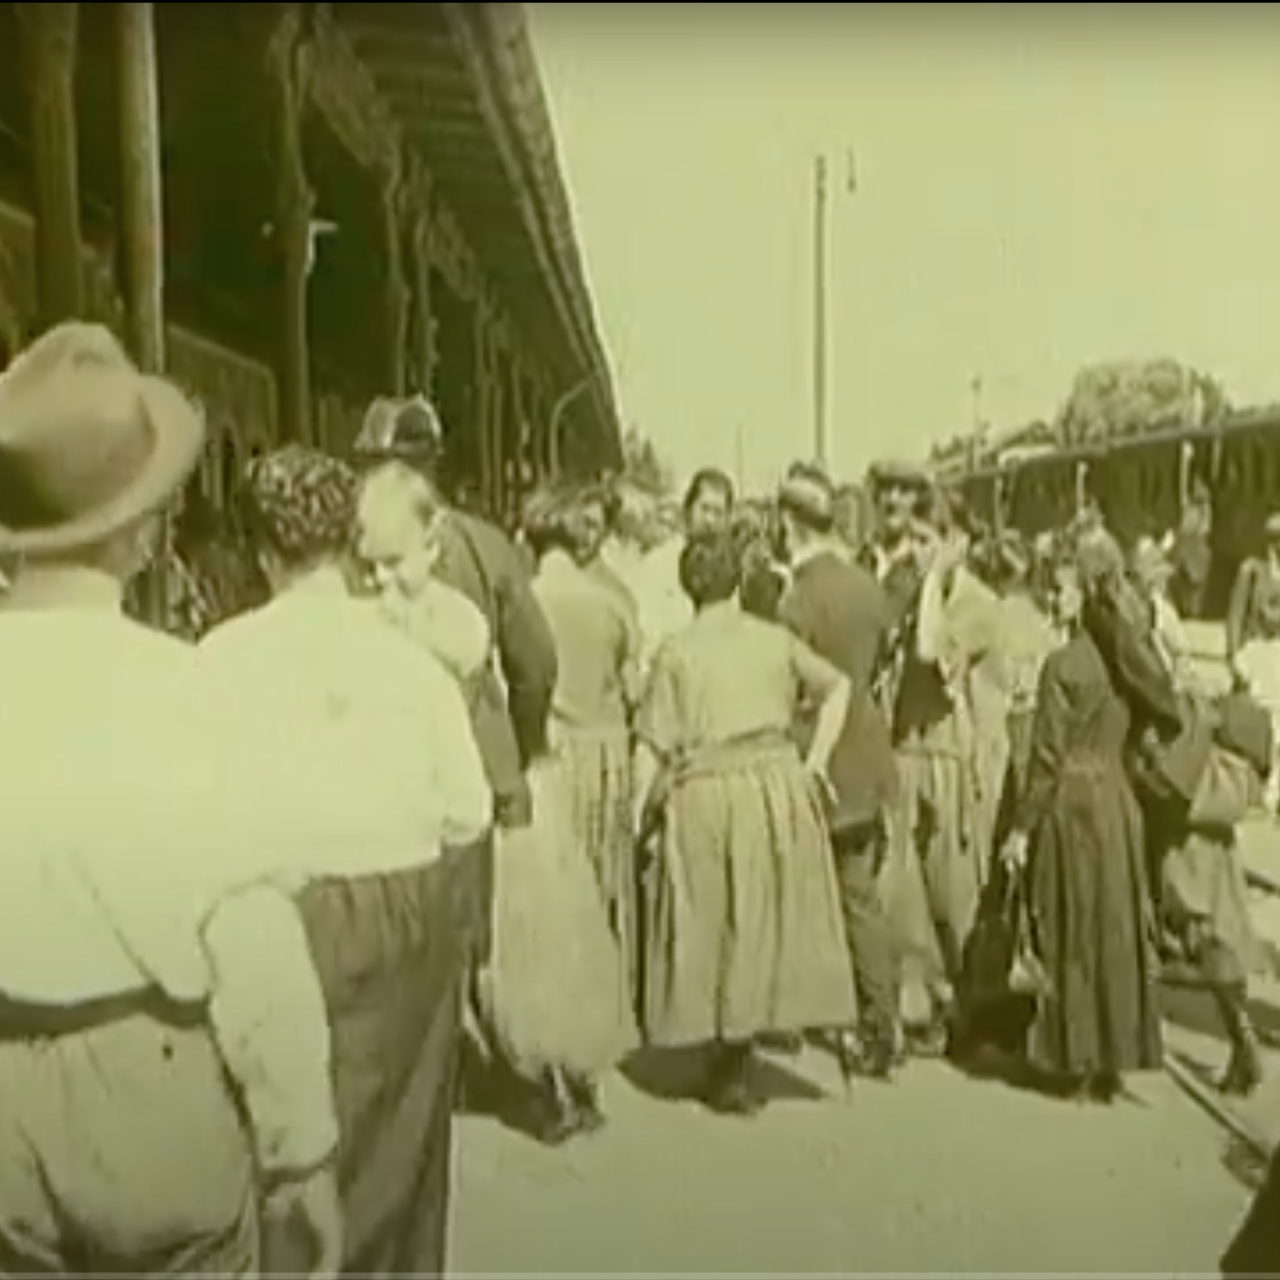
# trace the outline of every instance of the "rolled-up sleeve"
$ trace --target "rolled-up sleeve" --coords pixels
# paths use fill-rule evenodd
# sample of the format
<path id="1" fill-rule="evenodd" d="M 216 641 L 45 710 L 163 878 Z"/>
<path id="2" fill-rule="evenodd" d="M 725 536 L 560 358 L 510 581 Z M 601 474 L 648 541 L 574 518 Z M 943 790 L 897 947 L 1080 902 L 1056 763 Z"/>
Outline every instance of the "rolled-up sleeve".
<path id="1" fill-rule="evenodd" d="M 237 1086 L 249 1118 L 260 1167 L 268 1179 L 304 1173 L 324 1164 L 336 1150 L 339 1136 L 332 1087 L 330 1031 L 323 992 L 313 961 L 299 909 L 289 895 L 272 885 L 262 883 L 227 896 L 207 915 L 202 936 L 212 978 L 209 1003 L 210 1023 L 226 1068 Z"/>

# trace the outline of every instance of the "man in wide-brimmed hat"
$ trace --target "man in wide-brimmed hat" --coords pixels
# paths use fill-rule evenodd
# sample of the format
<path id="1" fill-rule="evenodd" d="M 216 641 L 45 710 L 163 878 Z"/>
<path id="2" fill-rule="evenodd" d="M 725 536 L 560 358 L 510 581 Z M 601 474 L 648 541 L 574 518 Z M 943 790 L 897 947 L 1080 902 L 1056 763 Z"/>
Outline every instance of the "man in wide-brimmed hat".
<path id="1" fill-rule="evenodd" d="M 206 438 L 202 420 L 172 384 L 139 374 L 107 329 L 69 322 L 41 337 L 0 376 L 0 555 L 12 574 L 0 614 L 0 662 L 6 674 L 6 713 L 0 724 L 6 779 L 4 857 L 0 870 L 0 1070 L 5 1100 L 0 1129 L 0 1273 L 254 1274 L 259 1270 L 260 1198 L 308 1226 L 316 1271 L 331 1274 L 340 1262 L 341 1223 L 326 1166 L 336 1146 L 326 1016 L 287 871 L 290 854 L 315 834 L 283 820 L 260 830 L 262 793 L 288 778 L 251 754 L 255 728 L 202 679 L 193 649 L 123 616 L 124 584 L 147 564 L 162 511 L 196 466 Z"/>

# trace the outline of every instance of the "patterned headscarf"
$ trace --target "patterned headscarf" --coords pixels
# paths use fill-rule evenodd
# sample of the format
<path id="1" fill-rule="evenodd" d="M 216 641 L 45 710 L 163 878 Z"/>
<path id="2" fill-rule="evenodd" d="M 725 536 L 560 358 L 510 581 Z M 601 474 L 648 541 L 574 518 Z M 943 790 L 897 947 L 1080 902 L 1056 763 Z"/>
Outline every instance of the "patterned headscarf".
<path id="1" fill-rule="evenodd" d="M 312 448 L 292 444 L 252 461 L 246 471 L 246 499 L 258 531 L 280 554 L 298 561 L 339 551 L 349 544 L 354 526 L 360 482 L 356 472 L 341 461 Z"/>

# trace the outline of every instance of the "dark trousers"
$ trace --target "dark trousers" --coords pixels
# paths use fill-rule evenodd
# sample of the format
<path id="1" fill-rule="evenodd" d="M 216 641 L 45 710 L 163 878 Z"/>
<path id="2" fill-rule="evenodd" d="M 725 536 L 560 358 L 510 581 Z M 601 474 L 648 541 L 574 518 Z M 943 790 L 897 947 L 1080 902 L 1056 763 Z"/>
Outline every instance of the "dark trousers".
<path id="1" fill-rule="evenodd" d="M 885 832 L 879 820 L 842 828 L 831 835 L 846 935 L 864 1031 L 869 1037 L 891 1039 L 895 1032 L 898 1003 L 897 975 L 891 938 L 878 887 L 878 874 L 885 852 Z"/>

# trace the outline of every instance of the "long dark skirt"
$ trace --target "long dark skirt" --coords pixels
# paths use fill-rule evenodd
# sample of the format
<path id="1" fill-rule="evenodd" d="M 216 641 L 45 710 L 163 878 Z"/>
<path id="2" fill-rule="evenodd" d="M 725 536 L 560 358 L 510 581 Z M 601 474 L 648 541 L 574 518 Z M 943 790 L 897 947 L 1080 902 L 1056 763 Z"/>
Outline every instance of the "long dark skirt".
<path id="1" fill-rule="evenodd" d="M 1155 1069 L 1162 1064 L 1162 1046 L 1152 945 L 1142 816 L 1120 762 L 1096 757 L 1066 761 L 1051 808 L 1033 835 L 1029 866 L 1030 901 L 1037 943 L 1055 994 L 1040 1004 L 1030 1038 L 1030 1057 L 1036 1066 L 1055 1075 L 1071 1076 Z"/>
<path id="2" fill-rule="evenodd" d="M 302 904 L 312 948 L 326 994 L 334 1040 L 335 1083 L 341 1136 L 340 1179 L 347 1219 L 346 1275 L 441 1275 L 445 1268 L 451 1171 L 452 1123 L 460 1046 L 461 996 L 479 863 L 470 851 L 452 854 L 429 867 L 392 874 L 322 881 L 307 889 Z"/>

